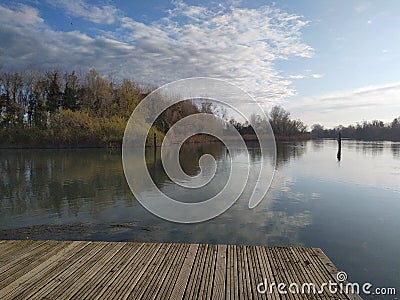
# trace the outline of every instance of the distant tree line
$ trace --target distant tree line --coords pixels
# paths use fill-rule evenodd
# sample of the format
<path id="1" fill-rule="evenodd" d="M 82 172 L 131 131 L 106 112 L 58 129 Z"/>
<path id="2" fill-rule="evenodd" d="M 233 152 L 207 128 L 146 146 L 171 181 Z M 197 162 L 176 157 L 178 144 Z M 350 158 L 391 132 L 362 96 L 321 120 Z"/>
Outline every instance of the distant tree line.
<path id="1" fill-rule="evenodd" d="M 251 124 L 254 124 L 256 127 L 261 128 L 265 127 L 268 121 L 277 139 L 294 138 L 308 138 L 307 126 L 300 120 L 295 119 L 291 119 L 290 113 L 280 106 L 273 106 L 271 110 L 263 117 L 254 114 L 250 116 L 250 122 L 247 121 L 243 123 L 238 122 L 235 119 L 231 119 L 230 122 L 242 135 L 255 135 L 254 130 Z"/>
<path id="2" fill-rule="evenodd" d="M 340 131 L 342 138 L 356 139 L 363 140 L 374 140 L 376 141 L 381 140 L 400 141 L 400 116 L 389 123 L 384 123 L 383 121 L 375 120 L 369 122 L 365 121 L 361 123 L 357 123 L 356 125 L 349 125 L 348 127 L 342 126 L 338 126 L 333 129 L 325 129 L 322 125 L 318 124 L 313 124 L 311 132 L 312 136 L 318 138 L 336 138 Z"/>

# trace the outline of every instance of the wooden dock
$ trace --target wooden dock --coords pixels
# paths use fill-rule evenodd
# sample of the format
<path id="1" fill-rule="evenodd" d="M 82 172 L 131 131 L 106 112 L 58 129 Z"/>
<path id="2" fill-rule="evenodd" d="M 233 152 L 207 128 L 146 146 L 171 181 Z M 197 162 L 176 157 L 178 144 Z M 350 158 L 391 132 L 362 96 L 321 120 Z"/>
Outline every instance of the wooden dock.
<path id="1" fill-rule="evenodd" d="M 321 250 L 317 248 L 272 247 L 228 245 L 110 242 L 5 240 L 0 240 L 0 299 L 160 299 L 361 299 L 358 295 L 331 294 L 326 286 L 321 294 L 315 293 L 281 294 L 276 287 L 270 292 L 263 294 L 257 292 L 257 285 L 266 279 L 268 283 L 285 283 L 288 288 L 291 283 L 296 283 L 300 288 L 303 283 L 312 283 L 319 288 L 330 281 L 339 282 L 336 277 L 338 270 Z"/>

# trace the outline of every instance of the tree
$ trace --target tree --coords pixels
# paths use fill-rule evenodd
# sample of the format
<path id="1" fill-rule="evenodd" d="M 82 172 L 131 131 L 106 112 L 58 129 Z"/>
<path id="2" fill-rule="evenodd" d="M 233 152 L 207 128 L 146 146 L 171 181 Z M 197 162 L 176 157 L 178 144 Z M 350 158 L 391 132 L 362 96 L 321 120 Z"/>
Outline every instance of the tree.
<path id="1" fill-rule="evenodd" d="M 85 85 L 86 92 L 84 94 L 85 96 L 83 105 L 100 116 L 106 116 L 109 110 L 112 99 L 112 89 L 110 85 L 107 80 L 100 76 L 100 75 L 95 69 L 91 69 L 86 76 Z"/>
<path id="2" fill-rule="evenodd" d="M 396 118 L 391 122 L 391 128 L 396 129 L 400 128 L 400 117 Z"/>
<path id="3" fill-rule="evenodd" d="M 124 79 L 119 87 L 117 87 L 115 92 L 116 94 L 114 101 L 114 109 L 115 113 L 124 117 L 128 119 L 139 102 L 141 93 L 140 89 L 130 80 Z"/>
<path id="4" fill-rule="evenodd" d="M 24 104 L 23 81 L 22 74 L 18 73 L 4 73 L 1 77 L 1 85 L 2 87 L 1 100 L 2 105 L 1 110 L 1 117 L 2 125 L 6 127 L 12 126 L 16 126 L 20 127 L 23 126 L 24 114 L 24 109 L 23 104 Z"/>
<path id="5" fill-rule="evenodd" d="M 269 113 L 269 121 L 273 130 L 275 135 L 281 136 L 285 136 L 288 135 L 288 128 L 290 124 L 290 113 L 285 110 L 280 106 L 274 106 Z"/>
<path id="6" fill-rule="evenodd" d="M 212 114 L 214 109 L 213 106 L 214 105 L 210 102 L 202 102 L 200 107 L 200 111 L 201 113 L 205 113 Z"/>
<path id="7" fill-rule="evenodd" d="M 70 74 L 66 73 L 65 76 L 65 86 L 64 91 L 62 96 L 62 100 L 61 107 L 64 109 L 68 109 L 72 111 L 76 111 L 76 110 L 80 109 L 80 104 L 78 99 L 79 85 L 79 80 L 77 76 L 74 71 Z"/>
<path id="8" fill-rule="evenodd" d="M 61 92 L 61 85 L 60 76 L 58 72 L 55 71 L 47 73 L 48 80 L 48 84 L 46 102 L 47 111 L 48 111 L 50 115 L 54 114 L 59 108 L 61 104 L 62 93 Z"/>
<path id="9" fill-rule="evenodd" d="M 32 114 L 33 124 L 38 127 L 42 129 L 47 126 L 47 121 L 46 98 L 46 89 L 47 83 L 44 78 L 38 77 L 35 81 L 33 87 L 33 94 L 31 100 L 29 104 L 30 113 Z"/>

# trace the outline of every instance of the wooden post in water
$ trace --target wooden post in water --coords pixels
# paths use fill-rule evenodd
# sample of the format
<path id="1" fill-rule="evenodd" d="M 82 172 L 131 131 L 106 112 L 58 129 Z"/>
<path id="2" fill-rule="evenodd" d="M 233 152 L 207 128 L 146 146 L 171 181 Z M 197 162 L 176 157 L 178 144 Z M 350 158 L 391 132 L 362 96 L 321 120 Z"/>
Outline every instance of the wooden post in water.
<path id="1" fill-rule="evenodd" d="M 337 158 L 339 162 L 341 159 L 341 132 L 339 131 L 337 140 L 338 142 L 338 147 Z"/>
<path id="2" fill-rule="evenodd" d="M 154 131 L 153 138 L 154 156 L 154 163 L 156 160 L 156 151 L 157 143 L 156 134 Z"/>

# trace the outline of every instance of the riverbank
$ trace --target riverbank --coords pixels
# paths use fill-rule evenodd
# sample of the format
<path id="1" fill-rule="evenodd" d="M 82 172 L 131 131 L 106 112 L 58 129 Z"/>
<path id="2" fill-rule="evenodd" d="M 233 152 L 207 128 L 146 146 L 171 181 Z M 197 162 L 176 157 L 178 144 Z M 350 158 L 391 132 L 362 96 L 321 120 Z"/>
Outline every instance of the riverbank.
<path id="1" fill-rule="evenodd" d="M 116 236 L 123 234 L 125 231 L 146 232 L 151 232 L 160 230 L 160 227 L 148 225 L 145 226 L 140 224 L 140 222 L 116 222 L 107 224 L 87 223 L 56 224 L 34 225 L 8 229 L 0 229 L 0 239 L 14 239 L 23 240 L 27 239 L 34 240 L 44 239 L 49 240 L 67 240 L 75 238 L 79 236 L 84 240 L 97 240 L 95 232 L 107 232 Z"/>

